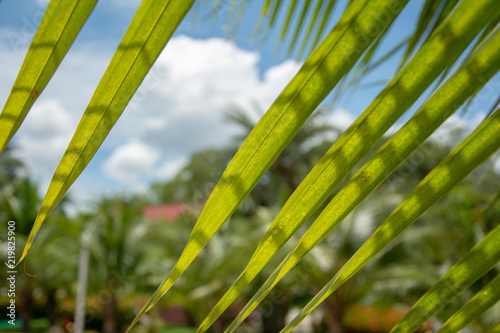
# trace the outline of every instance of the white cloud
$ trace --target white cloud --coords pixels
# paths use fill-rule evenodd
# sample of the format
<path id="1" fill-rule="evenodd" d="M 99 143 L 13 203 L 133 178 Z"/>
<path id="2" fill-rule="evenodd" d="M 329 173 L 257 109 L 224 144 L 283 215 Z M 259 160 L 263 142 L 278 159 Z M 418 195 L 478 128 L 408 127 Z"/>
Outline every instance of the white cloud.
<path id="1" fill-rule="evenodd" d="M 223 115 L 230 105 L 239 105 L 252 114 L 256 102 L 265 112 L 300 67 L 300 63 L 290 60 L 269 69 L 261 75 L 258 65 L 260 57 L 258 52 L 240 49 L 232 42 L 218 38 L 200 40 L 178 35 L 171 40 L 142 84 L 82 177 L 100 179 L 94 184 L 90 182 L 77 182 L 81 191 L 114 188 L 129 189 L 128 181 L 143 185 L 154 177 L 168 178 L 173 176 L 193 152 L 212 146 L 223 146 L 231 143 L 231 137 L 240 130 L 225 123 Z M 27 163 L 31 173 L 44 185 L 48 184 L 97 85 L 111 58 L 113 50 L 101 48 L 98 40 L 98 45 L 80 43 L 71 49 L 44 91 L 40 96 L 15 139 L 21 150 L 20 154 Z M 0 78 L 1 99 L 6 99 L 24 56 L 7 47 L 8 52 L 0 54 L 3 63 L 12 65 L 2 67 L 6 75 Z M 111 181 L 106 184 L 105 179 L 117 181 L 113 186 Z"/>
<path id="2" fill-rule="evenodd" d="M 108 177 L 125 183 L 136 182 L 143 176 L 150 172 L 160 157 L 160 152 L 157 150 L 152 148 L 137 140 L 133 140 L 116 148 L 111 155 L 103 164 L 103 170 Z"/>
<path id="3" fill-rule="evenodd" d="M 177 36 L 170 41 L 125 111 L 113 132 L 108 139 L 108 145 L 114 146 L 116 142 L 122 142 L 132 135 L 169 157 L 166 164 L 199 150 L 212 146 L 222 146 L 230 144 L 232 136 L 239 132 L 237 128 L 224 122 L 223 114 L 235 104 L 252 113 L 256 101 L 265 112 L 300 67 L 297 62 L 290 60 L 271 68 L 260 77 L 258 67 L 259 53 L 238 48 L 233 42 L 218 38 L 199 40 L 184 36 Z M 173 176 L 161 171 L 157 172 L 165 177 Z"/>
<path id="4" fill-rule="evenodd" d="M 29 175 L 40 184 L 40 194 L 43 195 L 62 156 L 93 93 L 113 54 L 113 50 L 101 47 L 90 47 L 76 42 L 65 57 L 45 89 L 34 104 L 12 141 L 16 148 L 16 153 L 27 166 Z M 12 88 L 14 82 L 23 62 L 31 37 L 22 40 L 22 45 L 13 44 L 6 36 L 25 36 L 22 30 L 15 30 L 8 28 L 0 28 L 0 48 L 5 52 L 0 52 L 0 69 L 2 73 L 0 77 L 0 104 L 4 104 Z"/>
<path id="5" fill-rule="evenodd" d="M 164 83 L 151 93 L 164 102 L 157 104 L 153 110 L 156 126 L 147 130 L 144 135 L 145 140 L 153 145 L 161 144 L 163 150 L 175 154 L 188 153 L 210 146 L 226 145 L 235 130 L 223 122 L 223 114 L 231 103 L 252 111 L 250 107 L 252 100 L 256 100 L 266 110 L 285 85 L 299 69 L 297 62 L 289 61 L 266 72 L 263 80 L 259 80 L 259 71 L 257 65 L 259 58 L 258 53 L 243 50 L 236 47 L 232 42 L 216 38 L 204 40 L 197 40 L 184 36 L 178 36 L 171 41 L 157 61 L 157 65 L 166 75 Z"/>
<path id="6" fill-rule="evenodd" d="M 176 175 L 187 162 L 187 158 L 185 157 L 181 157 L 181 158 L 170 160 L 165 161 L 157 170 L 157 174 L 156 175 L 160 178 L 165 179 L 172 178 L 172 176 Z"/>
<path id="7" fill-rule="evenodd" d="M 354 122 L 355 118 L 351 113 L 346 110 L 342 108 L 338 108 L 333 112 L 332 112 L 324 116 L 323 117 L 327 123 L 343 131 L 344 131 Z"/>
<path id="8" fill-rule="evenodd" d="M 471 117 L 465 118 L 457 114 L 454 114 L 447 119 L 430 137 L 430 139 L 441 145 L 454 147 L 460 142 L 476 128 L 484 119 L 486 115 L 484 112 L 476 112 L 471 119 Z"/>
<path id="9" fill-rule="evenodd" d="M 23 123 L 15 137 L 19 148 L 18 154 L 27 165 L 35 179 L 43 183 L 47 183 L 58 164 L 69 142 L 76 127 L 76 121 L 60 102 L 54 99 L 45 99 L 35 104 Z"/>

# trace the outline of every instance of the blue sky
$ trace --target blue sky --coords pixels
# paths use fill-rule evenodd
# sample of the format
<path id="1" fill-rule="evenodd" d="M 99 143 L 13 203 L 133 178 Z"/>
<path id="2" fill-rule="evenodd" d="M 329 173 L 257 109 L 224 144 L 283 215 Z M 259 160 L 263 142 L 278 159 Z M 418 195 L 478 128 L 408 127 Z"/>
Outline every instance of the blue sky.
<path id="1" fill-rule="evenodd" d="M 233 39 L 227 37 L 227 15 L 231 8 L 231 0 L 222 0 L 218 9 L 205 5 L 200 6 L 184 20 L 101 148 L 70 192 L 76 198 L 85 200 L 116 191 L 128 192 L 144 191 L 150 182 L 165 180 L 173 176 L 194 151 L 210 147 L 227 145 L 237 130 L 223 122 L 223 114 L 232 105 L 236 104 L 252 112 L 256 102 L 263 111 L 267 109 L 300 67 L 301 61 L 286 53 L 287 46 L 276 47 L 283 21 L 286 17 L 286 11 L 280 12 L 274 29 L 268 30 L 266 42 L 258 43 L 251 38 L 263 1 L 249 1 L 243 14 L 239 30 Z M 14 139 L 20 156 L 28 166 L 31 175 L 40 185 L 43 194 L 79 120 L 140 2 L 136 0 L 100 0 L 54 77 L 37 101 L 25 122 Z M 4 104 L 47 3 L 47 0 L 1 0 L 0 8 L 0 104 Z M 360 90 L 352 96 L 343 96 L 323 119 L 344 128 L 367 107 L 383 86 Z M 402 13 L 381 46 L 381 50 L 387 50 L 409 36 L 414 28 L 423 1 L 412 0 Z M 363 83 L 391 79 L 397 68 L 400 53 L 367 77 Z M 476 112 L 468 115 L 470 121 L 477 123 L 489 106 L 488 101 L 481 101 Z M 345 7 L 345 1 L 339 1 L 327 32 Z M 285 45 L 292 38 L 289 33 L 285 38 Z M 463 124 L 464 120 L 457 118 L 458 123 Z"/>

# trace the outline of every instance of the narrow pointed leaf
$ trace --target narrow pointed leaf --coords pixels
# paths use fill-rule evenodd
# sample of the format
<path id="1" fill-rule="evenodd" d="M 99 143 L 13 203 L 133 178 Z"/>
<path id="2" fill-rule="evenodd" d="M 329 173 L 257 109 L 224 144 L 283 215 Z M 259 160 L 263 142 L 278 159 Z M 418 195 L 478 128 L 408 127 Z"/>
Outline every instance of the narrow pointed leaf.
<path id="1" fill-rule="evenodd" d="M 233 25 L 233 32 L 237 29 L 236 25 L 235 16 L 234 18 L 236 11 L 236 0 L 229 0 L 223 5 L 226 6 L 225 21 L 226 22 L 223 29 L 225 30 L 225 37 L 229 39 L 231 31 L 230 29 Z M 242 6 L 240 7 L 243 7 L 243 3 Z"/>
<path id="2" fill-rule="evenodd" d="M 265 30 L 261 39 L 261 44 L 263 44 L 268 38 L 269 33 L 272 31 L 272 28 L 275 22 L 277 15 L 282 3 L 281 0 L 274 0 L 273 3 L 273 8 L 271 13 L 266 13 L 266 18 L 268 18 L 267 26 Z M 256 27 L 256 31 L 258 32 L 262 31 L 263 24 L 259 17 L 259 23 L 257 23 L 261 26 Z"/>
<path id="3" fill-rule="evenodd" d="M 497 16 L 492 19 L 488 25 L 483 31 L 481 35 L 478 39 L 478 43 L 473 50 L 491 33 L 491 31 L 495 30 L 497 26 L 500 22 L 500 13 L 498 13 Z"/>
<path id="4" fill-rule="evenodd" d="M 402 68 L 411 54 L 414 50 L 417 44 L 426 30 L 434 15 L 438 9 L 442 1 L 443 0 L 426 0 L 421 13 L 419 17 L 419 21 L 409 41 L 407 49 L 402 59 L 400 66 Z"/>
<path id="5" fill-rule="evenodd" d="M 200 331 L 214 321 L 235 299 L 266 264 L 311 215 L 317 208 L 408 107 L 412 105 L 445 67 L 459 55 L 481 30 L 480 26 L 472 33 L 465 21 L 486 25 L 488 21 L 481 22 L 486 11 L 491 10 L 486 2 L 471 15 L 472 10 L 467 2 L 436 34 L 419 52 L 346 132 L 337 141 L 294 192 L 272 224 L 250 260 L 246 268 L 200 326 Z M 468 96 L 467 91 L 473 91 L 485 83 L 479 80 L 471 81 L 470 74 L 466 73 L 458 79 L 460 84 L 464 83 L 464 95 L 454 93 L 457 89 L 455 84 L 449 86 L 448 90 L 434 99 L 429 109 L 394 141 L 399 150 L 390 146 L 377 163 L 383 163 L 384 168 L 380 169 L 378 165 L 366 172 L 367 176 L 354 185 L 350 191 L 338 201 L 324 218 L 316 222 L 322 228 L 306 244 L 302 244 L 300 253 L 304 255 L 309 251 L 339 223 L 345 216 L 404 160 L 449 114 L 455 110 L 454 103 L 463 103 Z M 498 69 L 498 61 L 490 65 L 482 63 L 482 70 L 495 73 Z M 462 46 L 454 38 L 443 41 L 450 31 L 454 31 Z M 409 138 L 418 133 L 419 127 L 426 128 L 415 142 Z M 494 59 L 499 54 L 490 50 L 484 57 Z M 446 109 L 440 110 L 443 102 L 448 104 Z M 367 192 L 357 192 L 360 185 Z M 359 194 L 359 201 L 352 201 L 352 197 L 357 198 Z M 289 270 L 296 261 L 287 266 Z M 378 170 L 381 174 L 372 175 Z M 428 120 L 426 112 L 430 114 Z M 392 163 L 385 164 L 386 160 Z"/>
<path id="6" fill-rule="evenodd" d="M 458 311 L 443 324 L 443 326 L 435 333 L 453 333 L 458 332 L 467 326 L 471 322 L 485 312 L 491 307 L 500 301 L 500 274 L 496 274 L 498 275 L 482 289 Z"/>
<path id="7" fill-rule="evenodd" d="M 440 25 L 442 21 L 444 21 L 447 17 L 454 9 L 457 5 L 459 1 L 460 0 L 446 0 L 444 5 L 437 18 L 433 24 L 431 31 L 433 31 L 436 27 Z"/>
<path id="8" fill-rule="evenodd" d="M 356 2 L 346 10 L 339 23 L 304 64 L 298 73 L 284 90 L 252 131 L 232 160 L 208 200 L 197 222 L 182 254 L 172 271 L 138 315 L 136 320 L 165 294 L 207 243 L 248 194 L 253 187 L 323 99 L 328 95 L 335 85 L 352 67 L 378 33 L 373 34 L 372 20 L 384 16 L 395 17 L 404 6 L 407 0 L 383 0 L 371 1 L 363 0 Z M 382 30 L 384 25 L 377 25 L 376 29 Z M 381 22 L 389 24 L 386 20 Z"/>
<path id="9" fill-rule="evenodd" d="M 490 115 L 492 114 L 494 110 L 500 106 L 500 96 L 499 96 L 496 101 L 497 102 L 494 102 L 490 110 L 487 114 Z"/>
<path id="10" fill-rule="evenodd" d="M 294 13 L 296 8 L 297 0 L 292 0 L 287 16 L 285 23 L 282 30 L 281 37 L 279 38 L 284 39 L 285 36 L 288 30 L 291 19 Z"/>
<path id="11" fill-rule="evenodd" d="M 94 94 L 62 159 L 56 170 L 40 208 L 39 212 L 25 247 L 20 262 L 26 256 L 37 233 L 46 217 L 87 165 L 113 126 L 178 25 L 188 11 L 194 0 L 172 0 L 163 2 L 151 0 L 146 0 L 141 4 Z"/>
<path id="12" fill-rule="evenodd" d="M 431 206 L 441 198 L 454 186 L 500 148 L 500 113 L 498 109 L 494 114 L 487 118 L 425 178 L 393 212 L 374 233 L 327 284 L 285 328 L 282 332 L 289 332 L 323 301 L 383 249 Z M 495 232 L 488 239 L 494 238 L 497 242 L 494 246 L 488 245 L 488 249 L 496 246 L 496 250 L 492 248 L 492 257 L 498 261 L 498 256 L 500 249 L 497 245 L 500 232 L 500 228 L 496 228 Z M 413 330 L 403 330 L 408 333 Z"/>
<path id="13" fill-rule="evenodd" d="M 263 15 L 267 15 L 268 13 L 271 2 L 271 0 L 266 0 L 266 1 L 263 6 L 262 13 Z"/>
<path id="14" fill-rule="evenodd" d="M 388 27 L 377 37 L 377 38 L 372 44 L 363 57 L 362 57 L 360 66 L 361 65 L 362 67 L 366 67 L 372 58 L 378 46 L 386 34 Z M 383 61 L 383 59 L 387 59 L 388 58 L 396 52 L 406 43 L 407 43 L 407 40 L 404 40 L 394 47 L 394 48 L 390 50 L 383 56 L 380 58 L 382 59 L 377 62 Z M 367 69 L 365 68 L 366 69 L 362 72 L 365 73 Z"/>
<path id="15" fill-rule="evenodd" d="M 15 83 L 0 116 L 0 154 L 22 123 L 33 104 L 42 92 L 66 54 L 98 0 L 81 1 L 73 0 L 52 0 L 47 7 L 38 29 L 29 48 Z"/>
<path id="16" fill-rule="evenodd" d="M 240 5 L 236 14 L 235 20 L 233 26 L 233 28 L 232 39 L 235 40 L 237 39 L 237 33 L 241 24 L 242 20 L 245 10 L 245 6 L 247 3 L 246 1 L 242 1 Z"/>
<path id="17" fill-rule="evenodd" d="M 281 7 L 282 2 L 280 1 L 282 0 L 276 0 L 275 2 L 275 6 L 272 13 L 269 23 L 269 27 L 271 27 L 273 26 L 277 16 L 278 12 Z"/>
<path id="18" fill-rule="evenodd" d="M 303 2 L 303 6 L 299 21 L 296 26 L 292 41 L 290 43 L 288 51 L 288 54 L 291 54 L 295 46 L 300 32 L 302 31 L 303 25 L 304 20 L 310 7 L 310 4 L 311 0 L 306 0 Z"/>
<path id="19" fill-rule="evenodd" d="M 323 239 L 363 200 L 387 177 L 422 143 L 456 110 L 466 101 L 469 96 L 477 91 L 487 82 L 480 78 L 490 79 L 500 68 L 500 34 L 496 34 L 488 43 L 483 43 L 482 48 L 464 65 L 456 71 L 456 75 L 451 78 L 433 94 L 411 119 L 362 167 L 345 187 L 336 195 L 299 242 L 295 248 L 254 296 L 244 309 L 240 313 L 229 329 L 231 331 L 248 316 L 287 272 Z M 291 210 L 287 211 L 288 202 L 275 220 L 276 222 L 284 211 L 288 217 L 285 223 L 278 225 L 272 224 L 263 240 L 246 269 L 240 276 L 233 286 L 239 286 L 238 293 L 242 291 L 244 286 L 240 280 L 247 281 L 251 280 L 277 250 L 272 252 L 268 249 L 271 238 L 282 246 L 289 237 L 305 221 L 291 217 L 299 213 L 293 211 L 293 207 L 300 206 L 303 212 L 306 206 L 300 201 L 292 201 L 296 194 L 299 198 L 306 197 L 307 193 L 301 193 L 300 186 L 288 201 L 293 203 Z M 319 187 L 321 183 L 306 183 L 307 179 L 302 182 L 312 188 Z M 349 143 L 344 143 L 340 137 L 343 149 L 347 148 Z M 328 175 L 330 171 L 326 170 L 321 173 L 321 177 Z M 409 66 L 418 59 L 418 55 L 407 65 Z M 327 179 L 333 180 L 336 178 L 330 175 Z M 236 293 L 230 289 L 226 294 Z M 291 226 L 298 223 L 293 230 Z M 280 236 L 284 236 L 282 240 L 278 240 Z M 308 177 L 314 174 L 314 169 Z"/>
<path id="20" fill-rule="evenodd" d="M 313 49 L 317 44 L 320 39 L 321 36 L 324 31 L 326 24 L 330 18 L 332 12 L 335 4 L 337 0 L 330 0 L 326 8 L 325 14 L 324 14 L 317 32 L 316 36 L 312 45 Z"/>
<path id="21" fill-rule="evenodd" d="M 317 19 L 322 7 L 324 2 L 322 0 L 318 0 L 314 11 L 313 15 L 309 24 L 309 27 L 303 41 L 302 45 L 299 50 L 298 58 L 300 59 L 305 51 L 307 45 L 310 40 L 310 36 L 313 30 L 316 26 L 318 24 L 319 20 Z"/>
<path id="22" fill-rule="evenodd" d="M 457 263 L 430 289 L 424 294 L 396 326 L 390 331 L 391 333 L 402 332 L 409 332 L 414 331 L 474 282 L 487 273 L 500 259 L 500 224 L 494 229 L 464 257 Z M 482 301 L 493 302 L 494 295 L 488 295 L 487 293 Z M 469 311 L 475 308 L 478 304 L 469 304 Z M 483 297 L 480 296 L 476 298 L 476 302 Z"/>

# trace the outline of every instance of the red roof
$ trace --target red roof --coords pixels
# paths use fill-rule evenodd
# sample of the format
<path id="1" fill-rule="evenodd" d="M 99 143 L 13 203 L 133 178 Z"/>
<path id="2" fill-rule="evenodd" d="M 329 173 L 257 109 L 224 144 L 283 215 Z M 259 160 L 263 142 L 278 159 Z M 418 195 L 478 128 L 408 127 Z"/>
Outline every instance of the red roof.
<path id="1" fill-rule="evenodd" d="M 168 221 L 168 222 L 172 222 L 178 219 L 185 214 L 190 212 L 195 213 L 200 212 L 203 206 L 199 204 L 179 203 L 168 203 L 170 204 L 165 204 L 150 206 L 145 206 L 143 209 L 143 214 L 146 218 L 154 220 L 164 219 Z"/>

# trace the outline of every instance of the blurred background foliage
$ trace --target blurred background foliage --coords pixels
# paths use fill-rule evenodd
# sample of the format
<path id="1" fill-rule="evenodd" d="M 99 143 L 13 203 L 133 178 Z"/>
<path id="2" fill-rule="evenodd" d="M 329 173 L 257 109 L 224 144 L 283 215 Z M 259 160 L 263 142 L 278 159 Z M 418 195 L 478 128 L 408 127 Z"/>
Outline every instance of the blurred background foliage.
<path id="1" fill-rule="evenodd" d="M 173 179 L 152 184 L 146 194 L 136 195 L 117 194 L 96 199 L 90 211 L 71 216 L 65 213 L 64 205 L 72 199 L 66 198 L 42 230 L 25 268 L 27 274 L 19 274 L 17 283 L 19 314 L 23 321 L 23 332 L 45 332 L 51 327 L 71 332 L 75 305 L 80 237 L 83 230 L 91 231 L 89 284 L 86 311 L 86 329 L 104 333 L 121 332 L 172 267 L 183 249 L 202 206 L 241 140 L 236 136 L 233 144 L 220 148 L 213 148 L 196 152 Z M 444 272 L 496 225 L 500 216 L 499 188 L 500 176 L 494 172 L 493 157 L 469 176 L 424 215 L 379 256 L 345 284 L 305 321 L 296 330 L 330 332 L 334 329 L 341 332 L 385 332 L 398 321 L 409 307 L 435 283 Z M 193 331 L 241 271 L 268 227 L 290 194 L 332 142 L 325 137 L 337 137 L 341 130 L 323 125 L 313 116 L 284 151 L 240 207 L 214 238 L 174 287 L 170 296 L 153 309 L 135 330 L 141 332 Z M 283 327 L 288 317 L 314 295 L 363 243 L 375 229 L 406 196 L 412 184 L 419 182 L 452 148 L 431 138 L 398 169 L 288 275 L 246 321 L 240 330 L 251 332 L 276 332 Z M 8 153 L 1 155 L 1 219 L 16 221 L 16 246 L 22 248 L 40 203 L 36 184 L 27 177 L 23 165 L 15 156 L 15 147 L 9 145 Z M 233 307 L 217 320 L 212 329 L 219 333 L 231 322 L 278 262 L 271 262 Z M 428 329 L 443 322 L 498 273 L 493 270 L 426 324 Z M 498 304 L 481 316 L 468 328 L 470 332 L 486 332 L 496 324 L 500 315 Z M 237 109 L 227 120 L 241 124 L 242 135 L 252 127 L 248 111 Z M 307 223 L 277 257 L 282 258 L 308 227 Z M 9 300 L 5 296 L 1 300 L 3 312 Z"/>
<path id="2" fill-rule="evenodd" d="M 225 147 L 215 147 L 197 152 L 172 179 L 151 184 L 145 194 L 116 194 L 96 199 L 90 210 L 76 214 L 67 214 L 64 205 L 72 200 L 67 196 L 51 214 L 39 234 L 24 268 L 27 274 L 17 274 L 17 302 L 22 325 L 14 330 L 25 332 L 72 332 L 73 326 L 81 234 L 85 229 L 91 232 L 89 280 L 86 309 L 86 330 L 95 332 L 114 333 L 123 331 L 171 269 L 182 252 L 202 207 L 234 153 L 255 124 L 253 114 L 262 112 L 233 106 L 227 113 L 227 121 L 240 126 L 240 134 Z M 460 258 L 499 223 L 500 217 L 500 175 L 493 170 L 498 154 L 472 173 L 434 206 L 385 250 L 323 303 L 321 307 L 296 328 L 296 332 L 387 332 L 426 291 Z M 342 129 L 324 125 L 314 113 L 232 216 L 233 223 L 226 223 L 157 307 L 147 314 L 135 332 L 193 332 L 243 269 L 267 229 L 290 195 L 338 137 L 342 134 Z M 391 212 L 408 194 L 452 149 L 452 142 L 460 142 L 461 132 L 456 132 L 456 139 L 445 143 L 431 138 L 414 153 L 333 232 L 292 270 L 240 328 L 242 332 L 278 332 L 289 318 L 326 284 Z M 266 38 L 279 11 L 287 11 L 289 17 L 298 13 L 300 18 L 293 27 L 288 18 L 280 28 L 282 42 L 275 43 L 303 60 L 326 34 L 337 1 L 269 1 L 265 2 L 254 36 L 257 44 Z M 21 161 L 16 158 L 16 146 L 9 145 L 0 156 L 0 220 L 16 222 L 16 248 L 22 249 L 36 216 L 41 200 L 37 185 L 29 176 Z M 371 58 L 385 34 L 381 34 L 361 59 L 356 68 L 343 78 L 333 92 L 331 110 L 339 97 L 348 95 L 350 89 L 362 89 L 361 79 L 399 50 L 404 49 L 401 67 L 459 1 L 426 1 L 413 35 L 375 60 Z M 448 318 L 472 296 L 498 274 L 498 267 L 474 284 L 423 326 L 422 330 L 432 331 Z M 275 258 L 229 311 L 225 312 L 212 327 L 213 332 L 223 332 L 279 262 Z M 212 18 L 223 12 L 228 24 L 228 36 L 236 33 L 245 2 L 214 1 Z M 467 328 L 467 332 L 490 332 L 499 324 L 500 308 L 498 304 L 477 319 Z M 280 252 L 277 259 L 284 257 L 308 227 L 307 222 Z M 6 318 L 7 296 L 0 299 L 0 318 Z M 358 165 L 363 165 L 384 142 L 383 138 Z M 494 28 L 500 19 L 498 14 L 478 41 Z M 290 44 L 282 43 L 286 33 L 294 36 Z M 0 285 L 5 291 L 7 279 L 2 275 Z M 6 225 L 1 223 L 0 235 L 6 234 Z M 7 331 L 6 321 L 1 321 L 1 332 Z M 1 250 L 6 249 L 6 239 L 1 238 Z M 201 10 L 196 3 L 193 11 Z"/>

